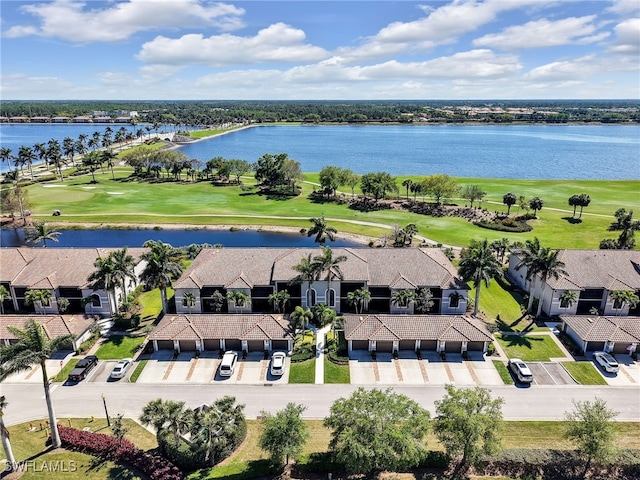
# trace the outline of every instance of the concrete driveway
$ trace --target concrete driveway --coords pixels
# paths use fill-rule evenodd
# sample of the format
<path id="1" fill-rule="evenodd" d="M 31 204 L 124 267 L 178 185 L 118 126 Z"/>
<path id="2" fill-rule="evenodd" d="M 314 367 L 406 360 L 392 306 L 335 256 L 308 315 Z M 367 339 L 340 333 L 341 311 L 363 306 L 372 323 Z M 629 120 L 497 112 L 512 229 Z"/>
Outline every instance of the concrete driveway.
<path id="1" fill-rule="evenodd" d="M 55 352 L 52 354 L 51 358 L 45 361 L 45 365 L 47 370 L 47 374 L 49 378 L 56 376 L 64 367 L 68 361 L 72 359 L 75 354 L 73 351 L 64 350 Z M 6 378 L 3 383 L 42 383 L 43 380 L 41 368 L 38 364 L 30 369 L 12 375 Z"/>
<path id="2" fill-rule="evenodd" d="M 533 375 L 534 378 L 533 385 L 576 385 L 577 383 L 562 365 L 561 362 L 526 362 Z"/>
<path id="3" fill-rule="evenodd" d="M 621 354 L 615 356 L 620 368 L 617 374 L 608 373 L 602 369 L 602 367 L 590 357 L 594 366 L 603 377 L 608 385 L 622 386 L 639 385 L 640 383 L 640 364 L 632 359 L 629 355 Z"/>

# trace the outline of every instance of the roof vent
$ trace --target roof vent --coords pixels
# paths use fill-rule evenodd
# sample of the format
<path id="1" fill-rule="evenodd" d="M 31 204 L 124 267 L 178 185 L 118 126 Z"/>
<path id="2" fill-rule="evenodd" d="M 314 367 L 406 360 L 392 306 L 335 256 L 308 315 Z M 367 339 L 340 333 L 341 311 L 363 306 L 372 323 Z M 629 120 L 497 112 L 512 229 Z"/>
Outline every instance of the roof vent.
<path id="1" fill-rule="evenodd" d="M 589 317 L 587 317 L 587 319 L 589 323 L 593 323 L 593 318 Z"/>

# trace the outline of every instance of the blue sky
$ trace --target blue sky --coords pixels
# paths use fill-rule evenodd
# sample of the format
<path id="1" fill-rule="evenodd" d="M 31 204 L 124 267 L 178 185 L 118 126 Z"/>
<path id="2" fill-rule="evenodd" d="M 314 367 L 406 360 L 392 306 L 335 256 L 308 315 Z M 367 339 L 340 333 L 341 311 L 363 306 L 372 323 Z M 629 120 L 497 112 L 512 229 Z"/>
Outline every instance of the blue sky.
<path id="1" fill-rule="evenodd" d="M 1 99 L 262 99 L 266 100 L 339 99 L 572 99 L 640 99 L 640 0 L 583 1 L 563 0 L 345 1 L 262 1 L 212 2 L 208 0 L 52 0 L 48 2 L 4 0 L 0 3 L 1 61 Z"/>

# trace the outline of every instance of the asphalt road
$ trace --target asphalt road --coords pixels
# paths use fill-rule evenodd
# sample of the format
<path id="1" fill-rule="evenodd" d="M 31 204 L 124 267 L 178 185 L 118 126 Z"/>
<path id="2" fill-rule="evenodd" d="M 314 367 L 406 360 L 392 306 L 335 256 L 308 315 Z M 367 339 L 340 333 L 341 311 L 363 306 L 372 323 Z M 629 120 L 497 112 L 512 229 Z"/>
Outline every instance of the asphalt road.
<path id="1" fill-rule="evenodd" d="M 256 418 L 262 411 L 277 412 L 289 402 L 296 402 L 307 406 L 304 416 L 309 419 L 321 419 L 328 415 L 331 404 L 338 398 L 350 395 L 357 387 L 352 385 L 279 385 L 267 386 L 245 385 L 171 385 L 133 384 L 122 382 L 95 384 L 82 382 L 72 386 L 55 384 L 52 395 L 56 414 L 59 418 L 105 416 L 102 394 L 105 398 L 110 417 L 121 413 L 128 417 L 138 418 L 145 403 L 156 398 L 183 400 L 192 408 L 225 395 L 231 395 L 246 405 L 245 412 L 248 418 Z M 534 385 L 526 388 L 511 386 L 491 387 L 492 396 L 501 396 L 504 400 L 503 413 L 505 420 L 561 420 L 566 412 L 573 408 L 572 401 L 593 400 L 598 397 L 606 400 L 609 407 L 619 412 L 618 421 L 640 421 L 640 387 L 548 386 Z M 26 421 L 46 418 L 47 413 L 42 384 L 0 384 L 0 395 L 5 395 L 9 405 L 5 410 L 4 421 L 9 425 Z M 393 386 L 396 392 L 408 395 L 434 414 L 434 401 L 441 399 L 446 391 L 442 386 L 421 386 Z"/>

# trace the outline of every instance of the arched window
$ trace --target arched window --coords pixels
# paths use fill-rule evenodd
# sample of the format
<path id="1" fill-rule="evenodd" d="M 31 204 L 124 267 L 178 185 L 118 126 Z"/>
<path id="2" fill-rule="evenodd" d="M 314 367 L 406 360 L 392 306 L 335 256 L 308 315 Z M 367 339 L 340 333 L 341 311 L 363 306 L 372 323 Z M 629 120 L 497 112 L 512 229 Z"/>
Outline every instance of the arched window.
<path id="1" fill-rule="evenodd" d="M 310 307 L 315 305 L 316 303 L 316 291 L 312 288 L 311 288 L 307 290 L 307 306 Z"/>
<path id="2" fill-rule="evenodd" d="M 327 306 L 334 308 L 336 305 L 336 294 L 334 289 L 330 289 L 326 291 L 326 296 Z"/>

